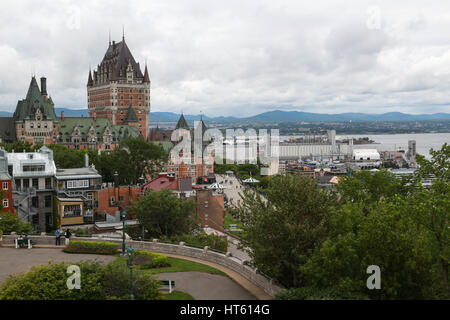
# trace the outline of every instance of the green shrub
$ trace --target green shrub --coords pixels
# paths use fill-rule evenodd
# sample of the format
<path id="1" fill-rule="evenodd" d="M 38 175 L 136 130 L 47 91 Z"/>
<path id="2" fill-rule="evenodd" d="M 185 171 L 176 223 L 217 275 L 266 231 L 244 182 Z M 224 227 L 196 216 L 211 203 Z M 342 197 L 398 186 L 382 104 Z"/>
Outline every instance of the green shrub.
<path id="1" fill-rule="evenodd" d="M 12 232 L 15 232 L 19 234 L 30 234 L 33 229 L 33 228 L 30 223 L 25 223 L 20 220 L 17 215 L 17 214 L 9 212 L 6 212 L 1 214 L 0 225 L 0 229 L 4 234 L 8 234 Z"/>
<path id="2" fill-rule="evenodd" d="M 295 288 L 285 289 L 279 292 L 275 297 L 276 300 L 368 300 L 368 297 L 363 295 L 341 292 L 333 288 L 326 288 L 304 287 L 299 288 Z"/>
<path id="3" fill-rule="evenodd" d="M 158 268 L 171 266 L 168 262 L 167 256 L 164 255 L 159 253 L 155 253 L 147 251 L 143 251 L 139 250 L 135 252 L 135 258 L 134 263 L 141 266 L 141 268 Z"/>
<path id="4" fill-rule="evenodd" d="M 224 252 L 228 251 L 227 250 L 228 244 L 226 236 L 219 236 L 212 234 L 208 235 L 204 231 L 194 234 L 186 234 L 172 237 L 168 240 L 175 243 L 184 242 L 188 245 L 192 245 L 202 247 L 207 246 L 210 248 Z"/>
<path id="5" fill-rule="evenodd" d="M 113 262 L 107 265 L 104 265 L 97 262 L 87 261 L 76 263 L 80 267 L 81 275 L 81 289 L 68 290 L 66 282 L 69 276 L 66 272 L 68 266 L 74 263 L 66 263 L 43 265 L 33 267 L 29 272 L 11 276 L 0 286 L 0 300 L 106 300 L 129 299 L 129 270 L 126 263 L 117 263 Z M 158 282 L 150 275 L 136 270 L 133 274 L 134 293 L 135 299 L 157 300 L 161 299 Z"/>
<path id="6" fill-rule="evenodd" d="M 67 246 L 63 250 L 64 252 L 69 253 L 80 253 L 101 254 L 116 254 L 119 248 L 118 244 L 110 242 L 86 241 L 81 241 L 71 240 Z"/>
<path id="7" fill-rule="evenodd" d="M 91 229 L 82 228 L 78 228 L 78 229 L 71 230 L 74 235 L 78 237 L 88 237 L 92 236 L 93 232 Z"/>

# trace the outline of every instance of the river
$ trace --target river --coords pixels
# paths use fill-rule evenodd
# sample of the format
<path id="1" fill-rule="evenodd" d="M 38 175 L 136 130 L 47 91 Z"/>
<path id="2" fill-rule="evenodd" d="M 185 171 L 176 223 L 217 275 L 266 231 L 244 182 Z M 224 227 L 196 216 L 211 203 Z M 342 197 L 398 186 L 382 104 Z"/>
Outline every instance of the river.
<path id="1" fill-rule="evenodd" d="M 354 138 L 367 137 L 375 142 L 377 144 L 354 145 L 354 148 L 361 148 L 365 149 L 370 148 L 375 148 L 379 151 L 386 151 L 395 150 L 400 148 L 407 151 L 408 147 L 408 140 L 416 140 L 416 152 L 430 158 L 429 151 L 431 147 L 435 150 L 440 149 L 444 143 L 450 144 L 450 133 L 421 133 L 419 134 L 398 134 L 376 135 L 366 135 L 362 134 L 358 135 L 337 135 L 335 139 Z"/>

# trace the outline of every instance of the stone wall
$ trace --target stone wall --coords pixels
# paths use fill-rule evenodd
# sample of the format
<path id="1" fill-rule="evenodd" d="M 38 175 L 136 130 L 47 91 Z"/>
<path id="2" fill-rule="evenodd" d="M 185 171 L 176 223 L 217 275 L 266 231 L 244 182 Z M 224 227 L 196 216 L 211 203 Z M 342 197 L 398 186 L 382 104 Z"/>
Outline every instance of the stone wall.
<path id="1" fill-rule="evenodd" d="M 127 247 L 131 244 L 135 250 L 146 250 L 166 254 L 172 254 L 200 259 L 218 264 L 236 272 L 255 285 L 261 288 L 269 295 L 273 297 L 283 288 L 276 284 L 271 280 L 260 274 L 254 269 L 248 266 L 245 261 L 232 257 L 230 253 L 224 254 L 213 251 L 206 247 L 202 249 L 187 246 L 182 243 L 178 245 L 172 244 L 162 243 L 155 239 L 151 242 L 147 241 L 139 241 L 127 240 Z M 55 245 L 55 236 L 29 236 L 30 239 L 37 244 L 50 245 Z M 86 237 L 77 237 L 73 236 L 71 240 L 92 241 L 105 241 L 118 243 L 121 246 L 122 240 L 118 239 Z M 14 239 L 18 236 L 14 235 L 3 235 L 3 244 L 14 244 Z M 62 235 L 60 243 L 64 244 L 64 238 Z"/>

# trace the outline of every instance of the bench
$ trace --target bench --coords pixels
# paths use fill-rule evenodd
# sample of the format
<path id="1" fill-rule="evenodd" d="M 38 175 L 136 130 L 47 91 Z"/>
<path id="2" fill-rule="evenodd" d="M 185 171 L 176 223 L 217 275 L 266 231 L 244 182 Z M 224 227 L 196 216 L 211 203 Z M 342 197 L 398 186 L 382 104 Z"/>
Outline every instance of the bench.
<path id="1" fill-rule="evenodd" d="M 162 288 L 160 289 L 167 290 L 170 292 L 168 293 L 172 293 L 173 289 L 175 286 L 175 281 L 173 280 L 162 280 L 161 282 L 162 284 Z"/>
<path id="2" fill-rule="evenodd" d="M 30 239 L 25 240 L 23 239 L 15 239 L 15 247 L 18 248 L 23 248 L 28 247 L 26 248 L 31 249 L 34 244 L 34 242 Z"/>

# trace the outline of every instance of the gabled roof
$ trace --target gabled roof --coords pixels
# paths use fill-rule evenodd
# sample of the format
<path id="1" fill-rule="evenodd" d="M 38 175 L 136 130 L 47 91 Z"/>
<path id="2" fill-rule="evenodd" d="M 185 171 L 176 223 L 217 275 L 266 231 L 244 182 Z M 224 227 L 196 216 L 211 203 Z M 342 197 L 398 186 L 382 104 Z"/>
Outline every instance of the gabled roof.
<path id="1" fill-rule="evenodd" d="M 81 138 L 86 138 L 89 134 L 91 127 L 95 129 L 96 134 L 97 138 L 102 138 L 106 129 L 109 128 L 110 132 L 113 137 L 113 142 L 117 141 L 125 137 L 139 137 L 139 131 L 136 127 L 127 125 L 111 125 L 110 121 L 106 118 L 102 118 L 98 117 L 95 121 L 94 118 L 86 117 L 65 117 L 63 121 L 59 118 L 60 124 L 60 142 L 68 142 L 65 140 L 71 138 L 76 126 L 79 130 Z"/>
<path id="2" fill-rule="evenodd" d="M 88 82 L 87 84 L 88 86 L 92 86 L 93 84 L 93 82 L 91 70 L 89 70 Z"/>
<path id="3" fill-rule="evenodd" d="M 203 120 L 201 119 L 197 125 L 196 129 L 200 127 L 201 125 L 202 131 L 201 131 L 203 135 L 206 132 L 207 128 Z"/>
<path id="4" fill-rule="evenodd" d="M 26 119 L 33 119 L 36 109 L 41 109 L 43 115 L 45 119 L 49 119 L 56 120 L 56 115 L 54 109 L 54 105 L 51 99 L 44 101 L 44 98 L 43 98 L 35 77 L 33 76 L 30 83 L 27 94 L 25 99 L 19 100 L 13 117 L 14 117 L 15 121 L 22 121 Z"/>
<path id="5" fill-rule="evenodd" d="M 147 65 L 145 65 L 144 78 L 144 80 L 142 81 L 146 82 L 150 82 L 148 71 Z"/>
<path id="6" fill-rule="evenodd" d="M 185 119 L 183 114 L 182 113 L 175 128 L 175 130 L 180 128 L 190 130 L 190 128 Z"/>
<path id="7" fill-rule="evenodd" d="M 130 63 L 134 71 L 134 77 L 140 79 L 144 80 L 144 76 L 142 73 L 139 63 L 136 62 L 130 50 L 125 42 L 125 38 L 121 42 L 115 43 L 116 42 L 110 43 L 101 63 L 98 66 L 97 71 L 94 71 L 94 81 L 97 81 L 97 76 L 106 73 L 107 79 L 108 80 L 126 79 L 126 69 Z M 147 78 L 148 76 L 148 70 L 147 72 Z M 89 78 L 88 80 L 88 86 L 89 84 Z"/>
<path id="8" fill-rule="evenodd" d="M 126 117 L 124 121 L 127 122 L 138 122 L 138 119 L 135 112 L 130 102 L 130 107 L 128 109 Z"/>

